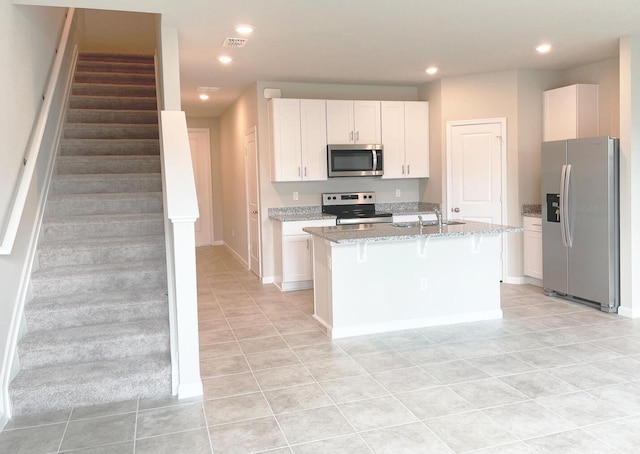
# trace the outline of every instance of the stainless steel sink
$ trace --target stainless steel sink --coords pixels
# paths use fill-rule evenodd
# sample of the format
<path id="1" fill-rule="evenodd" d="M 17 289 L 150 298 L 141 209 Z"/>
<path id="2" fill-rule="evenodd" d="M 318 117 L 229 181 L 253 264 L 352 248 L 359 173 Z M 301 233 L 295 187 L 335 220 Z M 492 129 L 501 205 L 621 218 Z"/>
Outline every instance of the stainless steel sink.
<path id="1" fill-rule="evenodd" d="M 393 223 L 390 225 L 394 227 L 407 228 L 414 227 L 418 227 L 418 223 L 417 222 L 413 222 L 411 223 Z"/>
<path id="2" fill-rule="evenodd" d="M 446 225 L 460 225 L 465 224 L 465 222 L 459 221 L 444 221 L 443 224 Z"/>

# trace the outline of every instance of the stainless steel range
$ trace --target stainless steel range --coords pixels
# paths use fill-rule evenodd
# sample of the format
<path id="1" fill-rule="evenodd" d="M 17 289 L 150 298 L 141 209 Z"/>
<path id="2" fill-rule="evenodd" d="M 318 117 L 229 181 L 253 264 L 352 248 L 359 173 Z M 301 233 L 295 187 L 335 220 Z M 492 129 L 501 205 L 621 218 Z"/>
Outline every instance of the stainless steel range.
<path id="1" fill-rule="evenodd" d="M 377 212 L 375 208 L 375 192 L 351 192 L 349 193 L 322 193 L 322 212 L 337 216 L 336 225 L 355 224 L 392 223 L 392 214 L 384 212 Z"/>

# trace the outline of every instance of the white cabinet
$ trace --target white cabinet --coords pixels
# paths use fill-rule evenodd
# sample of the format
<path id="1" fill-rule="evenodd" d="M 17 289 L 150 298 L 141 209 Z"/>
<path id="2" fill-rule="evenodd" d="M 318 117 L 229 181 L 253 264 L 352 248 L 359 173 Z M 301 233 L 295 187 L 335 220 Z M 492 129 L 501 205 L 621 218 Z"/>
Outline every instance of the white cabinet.
<path id="1" fill-rule="evenodd" d="M 524 275 L 539 279 L 543 279 L 542 268 L 542 223 L 540 218 L 523 216 L 524 238 Z"/>
<path id="2" fill-rule="evenodd" d="M 322 220 L 274 222 L 274 242 L 275 264 L 275 284 L 282 291 L 300 290 L 313 287 L 313 245 L 312 236 L 303 231 L 302 228 L 311 227 L 336 226 L 336 219 L 322 219 Z"/>
<path id="3" fill-rule="evenodd" d="M 381 106 L 382 130 L 382 143 L 384 147 L 384 172 L 383 179 L 416 178 L 425 178 L 429 176 L 429 115 L 427 102 L 410 102 L 382 101 Z"/>
<path id="4" fill-rule="evenodd" d="M 327 142 L 331 144 L 381 144 L 381 130 L 380 101 L 364 101 L 326 100 L 327 114 Z"/>
<path id="5" fill-rule="evenodd" d="M 561 140 L 584 137 L 594 137 L 598 135 L 598 85 L 592 84 L 578 84 L 545 91 L 543 95 L 543 141 Z"/>
<path id="6" fill-rule="evenodd" d="M 326 105 L 324 100 L 274 98 L 269 101 L 269 115 L 271 148 L 271 180 L 275 182 L 296 181 L 319 181 L 327 179 L 326 148 Z"/>

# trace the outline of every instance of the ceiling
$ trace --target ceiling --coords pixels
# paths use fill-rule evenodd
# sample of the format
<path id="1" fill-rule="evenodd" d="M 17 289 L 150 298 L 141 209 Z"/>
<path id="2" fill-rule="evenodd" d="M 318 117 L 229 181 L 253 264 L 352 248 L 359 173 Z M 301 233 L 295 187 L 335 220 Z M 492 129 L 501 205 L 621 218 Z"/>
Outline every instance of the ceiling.
<path id="1" fill-rule="evenodd" d="M 441 78 L 477 73 L 515 69 L 567 69 L 618 55 L 618 37 L 640 33 L 640 2 L 636 0 L 464 0 L 239 0 L 228 2 L 190 0 L 176 3 L 182 7 L 173 11 L 165 10 L 163 21 L 178 28 L 183 109 L 197 115 L 218 116 L 251 84 L 258 80 L 277 81 L 416 86 Z M 221 47 L 224 38 L 241 36 L 233 30 L 237 24 L 251 24 L 255 29 L 244 48 L 230 49 Z M 207 102 L 199 100 L 195 89 L 200 86 L 221 87 Z M 552 53 L 541 55 L 533 49 L 543 41 L 553 44 Z M 223 54 L 231 55 L 235 60 L 227 67 L 219 63 L 217 57 Z M 427 75 L 424 70 L 433 64 L 441 69 L 435 76 Z"/>
<path id="2" fill-rule="evenodd" d="M 14 3 L 65 6 L 89 8 L 160 13 L 164 24 L 178 28 L 183 109 L 192 115 L 218 116 L 255 81 L 276 81 L 417 86 L 434 80 L 467 74 L 516 69 L 566 69 L 617 56 L 619 37 L 640 33 L 640 0 L 276 0 L 136 0 L 13 0 Z M 234 30 L 237 24 L 251 24 L 255 29 L 244 49 L 226 49 L 221 46 L 224 38 L 240 36 Z M 206 103 L 198 99 L 196 89 L 201 86 L 221 87 Z M 541 41 L 553 44 L 552 52 L 542 56 L 533 50 Z M 224 52 L 235 59 L 225 67 L 216 60 Z M 441 69 L 435 76 L 426 75 L 424 70 L 433 64 Z"/>

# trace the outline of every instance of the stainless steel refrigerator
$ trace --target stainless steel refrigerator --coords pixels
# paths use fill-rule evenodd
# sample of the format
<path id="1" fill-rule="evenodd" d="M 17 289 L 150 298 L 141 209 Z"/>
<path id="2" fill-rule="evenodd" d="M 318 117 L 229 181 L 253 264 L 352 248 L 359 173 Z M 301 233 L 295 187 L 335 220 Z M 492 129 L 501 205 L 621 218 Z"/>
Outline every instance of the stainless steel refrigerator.
<path id="1" fill-rule="evenodd" d="M 597 306 L 607 312 L 616 312 L 619 305 L 619 205 L 618 172 L 619 164 L 618 139 L 607 137 L 598 137 L 547 142 L 543 143 L 541 177 L 542 203 L 543 283 L 546 293 Z"/>

